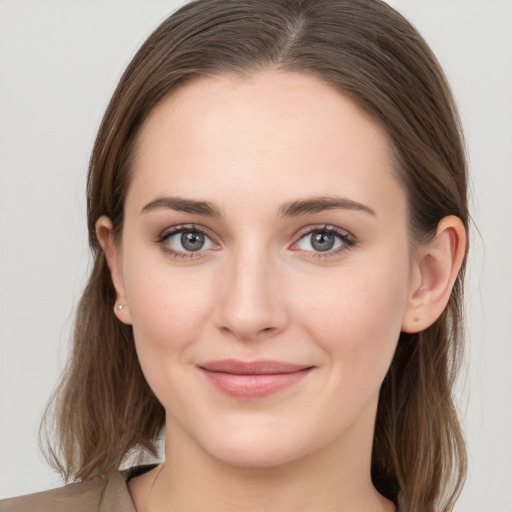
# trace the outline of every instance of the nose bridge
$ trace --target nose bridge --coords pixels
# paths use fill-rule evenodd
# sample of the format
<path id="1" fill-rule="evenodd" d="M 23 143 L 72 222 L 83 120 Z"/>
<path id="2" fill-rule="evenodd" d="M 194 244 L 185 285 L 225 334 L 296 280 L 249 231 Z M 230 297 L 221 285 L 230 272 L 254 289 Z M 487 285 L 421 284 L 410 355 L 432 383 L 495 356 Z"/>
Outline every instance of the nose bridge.
<path id="1" fill-rule="evenodd" d="M 272 334 L 282 330 L 286 322 L 285 303 L 279 298 L 279 292 L 276 282 L 279 272 L 278 264 L 269 247 L 254 239 L 234 248 L 227 260 L 221 276 L 219 308 L 219 327 L 240 338 L 251 338 L 265 333 Z"/>

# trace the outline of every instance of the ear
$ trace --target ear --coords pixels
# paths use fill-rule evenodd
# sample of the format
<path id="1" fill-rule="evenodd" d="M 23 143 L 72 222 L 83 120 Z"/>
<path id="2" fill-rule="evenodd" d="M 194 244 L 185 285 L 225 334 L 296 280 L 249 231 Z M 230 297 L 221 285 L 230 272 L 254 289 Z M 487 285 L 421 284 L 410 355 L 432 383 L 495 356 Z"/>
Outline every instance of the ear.
<path id="1" fill-rule="evenodd" d="M 129 325 L 132 323 L 125 291 L 122 269 L 122 263 L 121 252 L 119 247 L 114 240 L 112 224 L 111 220 L 106 216 L 102 216 L 97 221 L 95 225 L 96 233 L 98 239 L 106 257 L 112 280 L 116 293 L 116 302 L 114 308 L 114 312 L 120 321 Z"/>
<path id="2" fill-rule="evenodd" d="M 435 236 L 429 243 L 418 248 L 415 256 L 411 276 L 411 284 L 402 323 L 402 332 L 414 333 L 424 330 L 435 322 L 443 312 L 449 300 L 454 283 L 464 260 L 466 251 L 466 231 L 461 219 L 455 216 L 447 216 L 439 222 Z"/>

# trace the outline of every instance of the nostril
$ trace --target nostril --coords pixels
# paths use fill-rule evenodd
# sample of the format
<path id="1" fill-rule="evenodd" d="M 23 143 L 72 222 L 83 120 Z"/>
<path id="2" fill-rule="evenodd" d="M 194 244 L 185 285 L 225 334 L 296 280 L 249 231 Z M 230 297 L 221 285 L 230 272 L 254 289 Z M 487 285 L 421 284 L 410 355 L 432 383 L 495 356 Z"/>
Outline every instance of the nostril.
<path id="1" fill-rule="evenodd" d="M 271 335 L 279 330 L 275 327 L 267 327 L 259 329 L 251 329 L 249 324 L 245 330 L 243 324 L 236 327 L 238 328 L 226 326 L 220 326 L 221 332 L 228 335 L 231 335 L 242 338 L 252 338 L 256 339 L 264 335 Z"/>

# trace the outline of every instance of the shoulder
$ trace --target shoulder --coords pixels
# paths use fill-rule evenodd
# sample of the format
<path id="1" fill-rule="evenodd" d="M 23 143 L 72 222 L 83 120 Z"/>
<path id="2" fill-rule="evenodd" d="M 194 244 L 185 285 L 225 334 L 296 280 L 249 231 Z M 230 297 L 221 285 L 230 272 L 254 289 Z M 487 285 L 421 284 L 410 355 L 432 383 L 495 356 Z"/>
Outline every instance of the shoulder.
<path id="1" fill-rule="evenodd" d="M 146 471 L 155 466 L 140 466 L 117 472 L 107 477 L 73 483 L 55 489 L 2 500 L 0 500 L 0 512 L 136 512 L 127 487 L 127 480 L 131 477 Z"/>
<path id="2" fill-rule="evenodd" d="M 0 501 L 0 512 L 67 512 L 72 510 L 78 512 L 90 512 L 98 510 L 99 505 L 107 480 L 105 479 L 92 480 L 69 484 L 62 487 L 45 491 L 8 499 Z"/>

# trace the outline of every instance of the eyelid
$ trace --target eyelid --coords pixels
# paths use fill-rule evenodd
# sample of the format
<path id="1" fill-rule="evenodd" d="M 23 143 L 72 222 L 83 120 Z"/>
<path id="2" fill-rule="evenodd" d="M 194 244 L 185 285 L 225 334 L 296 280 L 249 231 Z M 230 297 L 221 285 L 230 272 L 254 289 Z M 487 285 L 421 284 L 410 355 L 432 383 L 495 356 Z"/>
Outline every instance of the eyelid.
<path id="1" fill-rule="evenodd" d="M 212 239 L 216 236 L 211 234 L 211 230 L 203 226 L 193 223 L 180 224 L 171 226 L 162 230 L 160 234 L 158 235 L 157 240 L 163 241 L 171 235 L 182 232 L 187 231 L 195 231 L 200 232 Z"/>
<path id="2" fill-rule="evenodd" d="M 346 230 L 333 225 L 327 224 L 317 224 L 315 225 L 310 225 L 300 229 L 296 235 L 297 238 L 301 238 L 304 236 L 313 232 L 322 232 L 320 231 L 332 232 L 348 238 L 354 238 L 350 232 Z"/>
<path id="3" fill-rule="evenodd" d="M 297 240 L 292 245 L 290 249 L 294 251 L 301 251 L 309 254 L 309 257 L 321 258 L 325 258 L 338 255 L 343 252 L 353 247 L 356 243 L 355 237 L 348 231 L 332 225 L 324 224 L 320 225 L 308 226 L 299 231 L 296 236 Z M 322 251 L 311 251 L 300 249 L 294 249 L 292 248 L 308 235 L 319 232 L 323 232 L 332 233 L 342 241 L 342 246 L 334 250 Z"/>
<path id="4" fill-rule="evenodd" d="M 211 235 L 208 228 L 194 224 L 180 224 L 165 229 L 159 234 L 155 240 L 155 243 L 166 253 L 176 258 L 188 259 L 204 257 L 206 253 L 212 250 L 216 250 L 221 246 L 215 239 L 216 237 Z M 207 238 L 218 248 L 200 249 L 196 251 L 185 251 L 174 249 L 169 245 L 164 244 L 172 236 L 189 231 L 202 233 Z"/>

